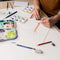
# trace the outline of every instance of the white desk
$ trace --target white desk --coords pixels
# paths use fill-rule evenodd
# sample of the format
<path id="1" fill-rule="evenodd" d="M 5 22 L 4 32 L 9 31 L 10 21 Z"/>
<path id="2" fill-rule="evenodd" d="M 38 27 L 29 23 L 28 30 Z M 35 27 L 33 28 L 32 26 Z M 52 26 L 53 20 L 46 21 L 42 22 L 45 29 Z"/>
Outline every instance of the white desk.
<path id="1" fill-rule="evenodd" d="M 3 42 L 0 42 L 0 60 L 60 60 L 60 33 L 57 33 L 59 32 L 54 29 L 56 28 L 53 28 L 50 30 L 48 35 L 45 41 L 51 40 L 57 45 L 54 47 L 50 44 L 49 44 L 38 47 L 37 46 L 38 43 L 42 42 L 42 41 L 47 33 L 49 29 L 44 27 L 41 25 L 39 27 L 35 33 L 34 30 L 35 26 L 36 28 L 37 22 L 37 21 L 33 19 L 29 19 L 28 22 L 27 22 L 24 24 L 17 22 L 16 21 L 17 24 L 18 38 L 15 40 Z M 11 43 L 12 42 L 18 42 L 16 43 L 20 44 L 33 47 L 43 50 L 44 53 L 42 54 L 37 54 L 32 50 L 27 49 L 25 48 L 19 47 Z M 29 16 L 27 15 L 26 15 L 27 17 Z M 47 32 L 44 32 L 45 31 Z"/>

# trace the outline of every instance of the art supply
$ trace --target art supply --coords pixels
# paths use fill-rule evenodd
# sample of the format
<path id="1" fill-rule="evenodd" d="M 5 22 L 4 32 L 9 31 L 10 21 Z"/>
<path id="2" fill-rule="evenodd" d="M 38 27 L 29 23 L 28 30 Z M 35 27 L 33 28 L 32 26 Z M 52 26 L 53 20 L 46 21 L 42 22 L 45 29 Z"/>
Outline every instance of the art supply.
<path id="1" fill-rule="evenodd" d="M 17 13 L 17 11 L 16 11 L 12 13 L 11 14 L 4 18 L 5 19 Z"/>
<path id="2" fill-rule="evenodd" d="M 19 20 L 19 22 L 24 23 L 28 21 L 29 20 L 25 17 L 18 16 Z"/>
<path id="3" fill-rule="evenodd" d="M 52 41 L 52 45 L 55 46 L 57 46 L 53 43 Z"/>
<path id="4" fill-rule="evenodd" d="M 21 23 L 26 23 L 28 20 L 28 18 L 17 14 L 13 16 L 10 18 L 20 22 Z"/>
<path id="5" fill-rule="evenodd" d="M 14 6 L 18 6 L 27 7 L 28 6 L 28 2 L 24 2 L 16 1 L 14 2 Z"/>
<path id="6" fill-rule="evenodd" d="M 40 49 L 37 49 L 30 47 L 18 44 L 14 44 L 16 45 L 20 47 L 21 47 L 34 50 L 36 53 L 41 54 L 44 52 Z"/>
<path id="7" fill-rule="evenodd" d="M 51 41 L 46 42 L 42 43 L 41 43 L 36 46 L 39 46 L 51 43 L 53 46 L 57 46 Z"/>
<path id="8" fill-rule="evenodd" d="M 37 29 L 38 28 L 40 24 L 39 22 L 34 30 L 35 33 Z"/>
<path id="9" fill-rule="evenodd" d="M 17 33 L 15 25 L 15 22 L 12 20 L 0 20 L 0 41 L 2 41 L 13 40 L 17 38 Z"/>
<path id="10" fill-rule="evenodd" d="M 9 2 L 10 5 L 13 10 L 13 4 L 12 6 L 11 2 Z"/>
<path id="11" fill-rule="evenodd" d="M 13 7 L 11 3 L 12 2 L 7 2 L 7 10 L 9 7 L 9 3 L 11 7 L 13 10 Z"/>
<path id="12" fill-rule="evenodd" d="M 16 44 L 16 42 L 12 42 L 12 44 Z"/>
<path id="13" fill-rule="evenodd" d="M 23 12 L 29 13 L 33 13 L 32 12 L 34 8 L 35 7 L 29 6 L 25 8 L 24 7 Z"/>
<path id="14" fill-rule="evenodd" d="M 9 3 L 7 1 L 7 11 L 8 9 L 8 5 Z"/>
<path id="15" fill-rule="evenodd" d="M 38 46 L 44 45 L 45 44 L 52 43 L 52 41 L 47 41 L 49 42 L 45 42 L 37 45 Z"/>

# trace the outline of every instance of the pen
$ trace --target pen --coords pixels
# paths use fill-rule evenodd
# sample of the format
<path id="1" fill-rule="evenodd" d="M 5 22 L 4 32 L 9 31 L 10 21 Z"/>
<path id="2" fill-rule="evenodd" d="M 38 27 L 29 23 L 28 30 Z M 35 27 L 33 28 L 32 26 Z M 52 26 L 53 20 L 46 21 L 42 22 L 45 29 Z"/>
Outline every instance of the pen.
<path id="1" fill-rule="evenodd" d="M 38 46 L 50 43 L 52 43 L 52 41 L 47 41 L 49 42 L 45 42 L 37 45 Z"/>
<path id="2" fill-rule="evenodd" d="M 40 24 L 39 22 L 34 30 L 35 33 L 37 29 L 38 28 Z"/>
<path id="3" fill-rule="evenodd" d="M 4 19 L 9 17 L 15 14 L 16 13 L 18 12 L 16 11 L 6 17 Z"/>

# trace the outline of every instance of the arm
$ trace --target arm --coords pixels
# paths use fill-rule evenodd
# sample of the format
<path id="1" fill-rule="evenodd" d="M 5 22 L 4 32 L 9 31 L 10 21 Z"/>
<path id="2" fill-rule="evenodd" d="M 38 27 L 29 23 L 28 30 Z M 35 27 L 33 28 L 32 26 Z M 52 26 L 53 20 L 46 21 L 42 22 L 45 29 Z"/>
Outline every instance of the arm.
<path id="1" fill-rule="evenodd" d="M 51 27 L 60 21 L 60 11 L 57 15 L 50 17 L 52 18 L 46 17 L 45 17 L 41 19 L 41 23 L 46 27 L 50 28 Z M 58 25 L 59 25 L 59 24 L 58 23 Z"/>
<path id="2" fill-rule="evenodd" d="M 58 22 L 60 19 L 60 12 L 57 12 L 59 13 L 52 18 L 53 19 Z"/>
<path id="3" fill-rule="evenodd" d="M 33 12 L 30 18 L 35 17 L 36 20 L 40 20 L 40 0 L 33 0 L 34 8 Z"/>
<path id="4" fill-rule="evenodd" d="M 60 11 L 58 14 L 58 23 L 57 21 L 56 25 L 60 30 Z"/>
<path id="5" fill-rule="evenodd" d="M 40 9 L 40 0 L 33 0 L 33 2 L 35 9 Z"/>

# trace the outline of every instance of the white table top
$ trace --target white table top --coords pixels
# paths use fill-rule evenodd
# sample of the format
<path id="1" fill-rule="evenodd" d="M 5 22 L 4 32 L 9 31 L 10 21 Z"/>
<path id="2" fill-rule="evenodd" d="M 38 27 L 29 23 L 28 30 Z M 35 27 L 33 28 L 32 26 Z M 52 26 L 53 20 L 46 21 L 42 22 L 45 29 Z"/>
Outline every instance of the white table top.
<path id="1" fill-rule="evenodd" d="M 16 22 L 17 25 L 18 37 L 16 40 L 8 41 L 4 42 L 0 42 L 0 60 L 60 60 L 60 33 L 58 33 L 58 32 L 54 27 L 49 30 L 50 29 L 46 28 L 42 25 L 41 24 L 35 33 L 34 30 L 39 21 L 37 21 L 33 18 L 34 19 L 28 19 L 28 20 L 25 24 L 19 23 L 21 22 Z M 43 50 L 44 53 L 42 54 L 36 54 L 34 50 L 26 49 L 26 48 L 15 46 L 17 45 L 12 44 L 12 42 L 18 42 L 16 43 L 24 45 L 39 49 Z M 57 45 L 55 47 L 50 44 L 43 45 L 38 47 L 37 44 L 45 41 L 52 41 Z M 48 35 L 46 39 L 44 41 L 44 39 L 46 36 L 48 32 Z M 31 15 L 27 14 L 26 17 L 29 17 Z M 25 14 L 24 15 L 25 17 Z"/>

